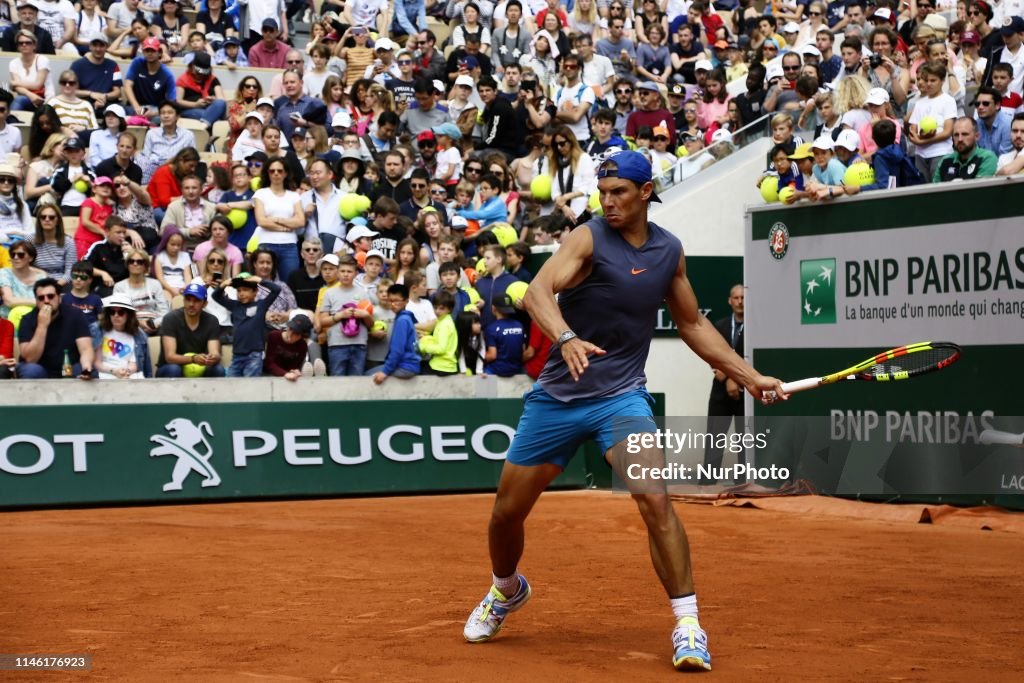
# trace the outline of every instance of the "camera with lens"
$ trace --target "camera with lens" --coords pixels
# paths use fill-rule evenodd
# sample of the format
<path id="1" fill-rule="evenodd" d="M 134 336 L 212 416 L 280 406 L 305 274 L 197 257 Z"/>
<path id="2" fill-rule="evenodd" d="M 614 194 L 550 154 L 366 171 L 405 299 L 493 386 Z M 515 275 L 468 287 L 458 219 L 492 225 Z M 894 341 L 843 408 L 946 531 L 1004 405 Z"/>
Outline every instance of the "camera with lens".
<path id="1" fill-rule="evenodd" d="M 538 83 L 537 81 L 529 81 L 525 80 L 520 83 L 520 90 L 525 92 L 532 93 L 536 90 Z"/>
<path id="2" fill-rule="evenodd" d="M 874 54 L 869 57 L 869 64 L 870 68 L 875 69 L 879 68 L 882 65 L 883 61 L 882 55 Z"/>

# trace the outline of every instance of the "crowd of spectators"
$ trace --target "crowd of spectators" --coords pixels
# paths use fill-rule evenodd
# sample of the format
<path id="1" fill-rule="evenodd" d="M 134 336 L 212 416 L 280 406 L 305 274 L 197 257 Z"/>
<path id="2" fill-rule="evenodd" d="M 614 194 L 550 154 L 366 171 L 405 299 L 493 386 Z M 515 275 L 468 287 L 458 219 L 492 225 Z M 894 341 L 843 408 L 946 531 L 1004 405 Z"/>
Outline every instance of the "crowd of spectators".
<path id="1" fill-rule="evenodd" d="M 0 372 L 22 376 L 169 376 L 371 374 L 376 382 L 416 374 L 537 372 L 549 348 L 507 287 L 527 281 L 531 245 L 557 244 L 561 234 L 597 214 L 595 168 L 608 154 L 629 147 L 648 155 L 659 183 L 679 182 L 733 151 L 759 121 L 774 140 L 765 176 L 793 189 L 791 201 L 822 199 L 869 189 L 1017 173 L 1024 167 L 1023 22 L 1017 0 L 932 5 L 931 0 L 850 0 L 766 3 L 665 0 L 429 0 L 325 2 L 300 40 L 292 23 L 312 10 L 306 2 L 136 2 L 24 0 L 0 3 L 0 49 L 11 52 L 7 88 L 0 92 L 0 365 Z M 859 161 L 875 167 L 873 183 L 848 184 L 845 171 Z M 215 136 L 210 149 L 197 150 L 195 125 Z M 155 369 L 144 351 L 150 337 L 161 339 Z M 21 358 L 5 353 L 4 335 L 20 339 Z M 32 124 L 18 129 L 14 111 L 31 111 Z M 51 70 L 56 54 L 71 60 L 70 69 Z M 230 368 L 221 361 L 222 344 L 233 345 Z M 450 26 L 431 31 L 428 16 Z M 146 126 L 139 139 L 129 126 Z"/>

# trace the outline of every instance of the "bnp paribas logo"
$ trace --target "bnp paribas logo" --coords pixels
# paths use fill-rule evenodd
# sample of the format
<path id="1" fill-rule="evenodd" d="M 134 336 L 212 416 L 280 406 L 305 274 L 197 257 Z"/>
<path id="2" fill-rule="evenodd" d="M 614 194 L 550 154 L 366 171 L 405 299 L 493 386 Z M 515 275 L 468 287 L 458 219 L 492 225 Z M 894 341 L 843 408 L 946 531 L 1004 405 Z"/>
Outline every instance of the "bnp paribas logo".
<path id="1" fill-rule="evenodd" d="M 834 324 L 836 320 L 836 280 L 835 276 L 836 262 L 834 258 L 804 260 L 800 261 L 801 310 L 801 324 Z"/>

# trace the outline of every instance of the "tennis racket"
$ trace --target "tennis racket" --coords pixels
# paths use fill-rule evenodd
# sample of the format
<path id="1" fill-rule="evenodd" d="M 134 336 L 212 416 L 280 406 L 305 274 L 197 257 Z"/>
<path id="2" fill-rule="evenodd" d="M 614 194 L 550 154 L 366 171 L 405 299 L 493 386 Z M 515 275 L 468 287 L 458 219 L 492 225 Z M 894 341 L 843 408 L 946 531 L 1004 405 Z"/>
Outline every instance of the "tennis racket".
<path id="1" fill-rule="evenodd" d="M 994 445 L 992 444 L 1015 446 L 1015 447 L 1024 448 L 1024 433 L 1019 434 L 1015 434 L 998 430 L 986 429 L 979 436 L 979 443 L 986 445 Z"/>
<path id="2" fill-rule="evenodd" d="M 950 365 L 960 358 L 961 350 L 958 345 L 948 342 L 920 342 L 885 351 L 849 368 L 821 377 L 812 377 L 782 384 L 783 390 L 788 394 L 816 388 L 825 385 L 837 383 L 843 380 L 857 380 L 879 382 L 899 381 L 942 369 Z M 777 398 L 773 391 L 766 394 L 770 402 Z"/>

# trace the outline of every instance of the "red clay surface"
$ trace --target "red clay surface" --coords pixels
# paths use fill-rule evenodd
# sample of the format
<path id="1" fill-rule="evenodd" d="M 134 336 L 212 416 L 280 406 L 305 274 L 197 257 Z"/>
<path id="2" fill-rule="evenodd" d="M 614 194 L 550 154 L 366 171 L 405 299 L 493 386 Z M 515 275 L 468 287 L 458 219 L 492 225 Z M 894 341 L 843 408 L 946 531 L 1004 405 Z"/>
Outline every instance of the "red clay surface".
<path id="1" fill-rule="evenodd" d="M 645 529 L 630 499 L 599 491 L 545 494 L 527 526 L 527 552 L 522 567 L 536 591 L 529 605 L 511 617 L 495 642 L 467 645 L 460 634 L 465 618 L 489 586 L 485 528 L 492 495 L 392 498 L 3 513 L 0 526 L 0 578 L 5 586 L 0 619 L 0 653 L 91 653 L 94 680 L 229 680 L 450 681 L 655 680 L 679 675 L 670 668 L 671 612 L 649 562 Z M 1021 535 L 960 528 L 841 518 L 812 518 L 784 512 L 679 504 L 693 548 L 702 624 L 709 632 L 715 671 L 704 676 L 722 681 L 1019 681 L 1021 674 L 1020 582 L 1024 553 Z M 34 673 L 17 678 L 46 681 L 73 675 Z"/>

